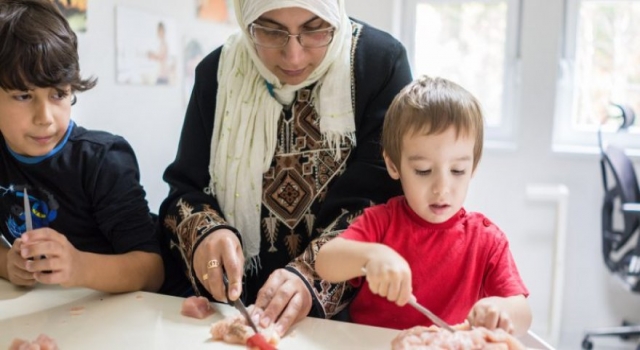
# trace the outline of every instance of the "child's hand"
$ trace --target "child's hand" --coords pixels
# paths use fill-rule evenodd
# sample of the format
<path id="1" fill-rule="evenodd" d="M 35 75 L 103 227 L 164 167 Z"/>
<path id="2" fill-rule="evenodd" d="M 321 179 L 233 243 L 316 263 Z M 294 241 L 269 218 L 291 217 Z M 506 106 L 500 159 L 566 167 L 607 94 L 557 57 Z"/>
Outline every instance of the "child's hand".
<path id="1" fill-rule="evenodd" d="M 7 253 L 7 264 L 8 280 L 13 284 L 19 286 L 32 286 L 36 284 L 36 280 L 33 273 L 26 270 L 26 266 L 27 260 L 20 255 L 22 244 L 21 239 L 16 239 L 11 249 Z"/>
<path id="2" fill-rule="evenodd" d="M 514 334 L 514 325 L 509 315 L 506 311 L 500 309 L 498 305 L 492 301 L 493 298 L 487 298 L 477 301 L 467 316 L 467 319 L 471 326 L 476 327 L 484 327 L 491 330 L 501 328 L 510 334 Z"/>
<path id="3" fill-rule="evenodd" d="M 33 273 L 37 281 L 46 284 L 59 284 L 65 287 L 80 285 L 81 283 L 82 270 L 84 266 L 81 261 L 81 253 L 69 242 L 65 236 L 54 230 L 49 228 L 41 228 L 26 233 L 22 235 L 22 240 L 21 255 L 23 259 L 34 258 L 26 262 L 26 268 L 29 272 Z"/>
<path id="4" fill-rule="evenodd" d="M 408 301 L 412 294 L 412 281 L 411 270 L 406 260 L 391 248 L 384 245 L 379 245 L 376 252 L 371 256 L 375 256 L 365 264 L 366 278 L 370 289 L 373 293 L 384 297 L 400 306 L 404 306 Z"/>

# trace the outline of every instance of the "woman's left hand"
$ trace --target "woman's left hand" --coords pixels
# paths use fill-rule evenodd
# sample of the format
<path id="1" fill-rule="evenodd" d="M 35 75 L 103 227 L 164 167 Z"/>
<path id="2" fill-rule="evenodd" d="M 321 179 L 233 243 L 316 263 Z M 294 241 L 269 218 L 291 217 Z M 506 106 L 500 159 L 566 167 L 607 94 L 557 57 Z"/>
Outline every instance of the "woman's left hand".
<path id="1" fill-rule="evenodd" d="M 311 295 L 306 285 L 299 276 L 284 269 L 278 269 L 273 272 L 258 293 L 257 298 L 252 316 L 253 319 L 259 318 L 259 322 L 262 327 L 268 327 L 271 323 L 276 322 L 276 329 L 281 336 L 285 334 L 292 325 L 307 316 L 312 306 L 312 300 Z"/>

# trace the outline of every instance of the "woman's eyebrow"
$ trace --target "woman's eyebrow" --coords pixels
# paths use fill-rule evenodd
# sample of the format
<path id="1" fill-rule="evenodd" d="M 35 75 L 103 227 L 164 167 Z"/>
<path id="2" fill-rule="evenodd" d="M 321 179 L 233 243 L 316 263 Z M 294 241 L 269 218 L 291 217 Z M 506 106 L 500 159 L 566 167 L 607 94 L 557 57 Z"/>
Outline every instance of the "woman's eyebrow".
<path id="1" fill-rule="evenodd" d="M 267 18 L 263 17 L 258 17 L 260 18 L 256 19 L 262 22 L 266 22 L 277 26 L 281 28 L 286 28 L 286 26 L 272 19 Z M 315 16 L 313 17 L 302 24 L 301 23 L 300 27 L 303 27 L 320 18 L 319 16 Z"/>

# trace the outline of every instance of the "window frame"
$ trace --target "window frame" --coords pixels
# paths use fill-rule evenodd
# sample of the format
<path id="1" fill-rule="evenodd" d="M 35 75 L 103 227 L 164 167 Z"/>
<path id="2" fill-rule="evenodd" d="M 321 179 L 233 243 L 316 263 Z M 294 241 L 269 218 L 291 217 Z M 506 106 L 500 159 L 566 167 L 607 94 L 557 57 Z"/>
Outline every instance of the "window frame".
<path id="1" fill-rule="evenodd" d="M 561 41 L 561 50 L 559 61 L 553 129 L 552 148 L 553 152 L 562 153 L 598 154 L 600 150 L 598 142 L 598 127 L 593 126 L 580 130 L 573 127 L 572 122 L 574 103 L 574 84 L 578 29 L 581 3 L 589 0 L 563 0 L 564 12 L 564 22 L 562 26 Z M 605 145 L 610 141 L 624 147 L 628 154 L 634 156 L 640 156 L 640 127 L 630 127 L 628 132 L 617 133 L 617 128 L 609 126 L 602 129 L 602 138 Z M 604 2 L 621 0 L 597 0 Z M 638 0 L 628 0 L 633 2 Z"/>
<path id="2" fill-rule="evenodd" d="M 507 3 L 507 19 L 505 49 L 502 106 L 502 112 L 500 126 L 485 126 L 485 147 L 494 148 L 514 149 L 517 147 L 516 140 L 519 100 L 521 88 L 521 38 L 522 16 L 522 0 L 501 0 Z M 403 0 L 401 11 L 403 20 L 400 27 L 401 39 L 406 48 L 410 64 L 415 76 L 415 53 L 416 9 L 417 5 L 422 3 L 443 4 L 451 5 L 472 2 L 493 2 L 497 0 Z"/>

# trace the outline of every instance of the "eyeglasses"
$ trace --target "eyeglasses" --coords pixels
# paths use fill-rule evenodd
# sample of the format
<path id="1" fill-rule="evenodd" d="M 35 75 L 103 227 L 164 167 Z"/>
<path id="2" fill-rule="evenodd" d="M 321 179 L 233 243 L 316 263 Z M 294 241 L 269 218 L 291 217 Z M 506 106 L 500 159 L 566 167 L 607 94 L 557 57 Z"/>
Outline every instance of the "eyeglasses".
<path id="1" fill-rule="evenodd" d="M 335 28 L 331 27 L 315 30 L 307 31 L 303 31 L 298 34 L 291 34 L 287 31 L 265 27 L 255 23 L 251 23 L 249 27 L 249 31 L 253 42 L 257 45 L 267 48 L 283 48 L 288 44 L 290 37 L 295 37 L 303 48 L 317 48 L 324 47 L 330 44 L 334 35 Z"/>

